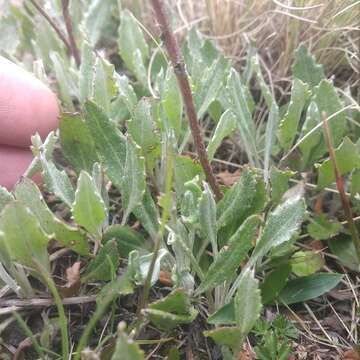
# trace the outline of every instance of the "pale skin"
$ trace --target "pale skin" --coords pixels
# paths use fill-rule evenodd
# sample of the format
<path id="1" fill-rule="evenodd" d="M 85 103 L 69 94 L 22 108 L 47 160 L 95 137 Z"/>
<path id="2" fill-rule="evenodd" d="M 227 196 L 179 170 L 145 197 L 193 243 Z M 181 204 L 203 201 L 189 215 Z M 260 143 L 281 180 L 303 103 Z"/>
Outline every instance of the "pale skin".
<path id="1" fill-rule="evenodd" d="M 15 64 L 0 56 L 0 185 L 11 190 L 32 161 L 32 154 L 29 147 L 31 143 L 31 136 L 38 132 L 43 140 L 49 132 L 57 128 L 58 124 L 59 109 L 56 97 L 49 88 L 31 74 Z"/>

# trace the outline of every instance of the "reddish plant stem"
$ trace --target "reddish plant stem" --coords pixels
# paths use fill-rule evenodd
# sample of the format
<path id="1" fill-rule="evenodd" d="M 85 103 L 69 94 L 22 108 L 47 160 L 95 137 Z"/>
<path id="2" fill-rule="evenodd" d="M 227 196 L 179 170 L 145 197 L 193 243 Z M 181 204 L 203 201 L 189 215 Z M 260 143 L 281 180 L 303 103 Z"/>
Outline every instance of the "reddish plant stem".
<path id="1" fill-rule="evenodd" d="M 359 234 L 357 228 L 353 219 L 353 215 L 350 202 L 347 196 L 345 191 L 344 182 L 339 170 L 336 159 L 334 148 L 332 144 L 331 136 L 329 128 L 327 121 L 327 117 L 325 113 L 323 113 L 323 123 L 325 138 L 327 144 L 330 160 L 332 163 L 335 175 L 337 189 L 338 189 L 340 197 L 344 211 L 348 224 L 348 228 L 351 235 L 359 262 L 360 262 L 360 241 Z"/>
<path id="2" fill-rule="evenodd" d="M 152 5 L 161 31 L 163 41 L 175 72 L 184 103 L 186 114 L 188 118 L 192 135 L 197 153 L 208 182 L 217 200 L 221 199 L 223 195 L 216 179 L 214 175 L 208 158 L 198 122 L 197 115 L 189 82 L 184 63 L 179 46 L 169 23 L 165 8 L 161 0 L 151 0 Z"/>
<path id="3" fill-rule="evenodd" d="M 62 0 L 62 11 L 65 24 L 68 35 L 70 48 L 72 54 L 75 60 L 77 67 L 79 67 L 81 62 L 80 54 L 76 44 L 75 38 L 74 37 L 72 23 L 71 18 L 69 12 L 69 4 L 70 0 Z"/>
<path id="4" fill-rule="evenodd" d="M 61 30 L 58 26 L 53 20 L 39 4 L 34 0 L 29 0 L 30 2 L 36 9 L 45 19 L 47 21 L 57 34 L 61 40 L 65 45 L 69 52 L 71 53 L 71 49 L 70 44 Z"/>

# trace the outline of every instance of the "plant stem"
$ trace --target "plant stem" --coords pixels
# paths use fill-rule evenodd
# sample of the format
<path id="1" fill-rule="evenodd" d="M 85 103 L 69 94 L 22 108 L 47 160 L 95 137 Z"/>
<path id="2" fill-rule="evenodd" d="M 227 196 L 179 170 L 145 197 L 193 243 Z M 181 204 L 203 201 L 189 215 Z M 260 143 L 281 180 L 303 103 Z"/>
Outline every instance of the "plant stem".
<path id="1" fill-rule="evenodd" d="M 59 319 L 59 323 L 61 332 L 62 346 L 62 354 L 63 360 L 69 360 L 69 339 L 67 325 L 67 319 L 65 313 L 64 307 L 61 298 L 54 282 L 47 270 L 43 267 L 40 263 L 36 262 L 36 267 L 37 265 L 38 270 L 53 296 L 58 311 Z"/>
<path id="2" fill-rule="evenodd" d="M 36 9 L 46 20 L 54 30 L 57 34 L 61 40 L 65 45 L 69 52 L 71 53 L 71 48 L 70 44 L 61 30 L 58 26 L 46 12 L 35 0 L 29 0 L 31 3 Z"/>
<path id="3" fill-rule="evenodd" d="M 152 5 L 162 34 L 162 38 L 174 70 L 182 96 L 190 126 L 196 150 L 207 180 L 213 191 L 217 200 L 221 199 L 223 195 L 221 191 L 218 183 L 214 175 L 208 159 L 203 139 L 201 133 L 197 117 L 197 115 L 189 82 L 184 63 L 178 43 L 170 26 L 162 0 L 151 0 Z"/>
<path id="4" fill-rule="evenodd" d="M 166 173 L 165 182 L 165 189 L 163 206 L 163 210 L 161 218 L 161 222 L 160 227 L 155 239 L 153 254 L 146 279 L 145 280 L 143 291 L 140 297 L 138 305 L 137 314 L 137 321 L 135 326 L 137 335 L 139 331 L 142 323 L 143 317 L 142 310 L 147 307 L 151 283 L 156 261 L 160 247 L 163 237 L 166 225 L 170 214 L 171 202 L 171 192 L 173 180 L 173 155 L 171 145 L 167 147 Z"/>
<path id="5" fill-rule="evenodd" d="M 325 137 L 329 153 L 329 156 L 332 163 L 335 175 L 337 189 L 338 189 L 340 197 L 344 211 L 348 224 L 348 226 L 356 252 L 359 263 L 360 261 L 360 241 L 359 234 L 357 228 L 353 219 L 353 215 L 349 199 L 346 194 L 344 186 L 344 182 L 337 165 L 335 153 L 332 143 L 331 136 L 329 128 L 327 121 L 327 117 L 325 113 L 323 113 L 323 125 Z"/>
<path id="6" fill-rule="evenodd" d="M 71 52 L 75 60 L 77 67 L 79 67 L 81 62 L 80 54 L 76 44 L 75 38 L 74 37 L 72 23 L 71 18 L 69 12 L 69 4 L 70 0 L 62 0 L 62 11 L 65 24 L 68 35 L 69 40 L 69 44 Z"/>

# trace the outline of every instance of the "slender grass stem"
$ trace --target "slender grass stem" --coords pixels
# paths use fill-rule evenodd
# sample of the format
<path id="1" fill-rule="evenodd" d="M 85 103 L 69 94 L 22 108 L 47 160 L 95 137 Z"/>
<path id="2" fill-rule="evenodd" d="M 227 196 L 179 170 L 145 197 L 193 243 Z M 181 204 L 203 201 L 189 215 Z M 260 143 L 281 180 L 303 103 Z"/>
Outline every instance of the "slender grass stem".
<path id="1" fill-rule="evenodd" d="M 22 328 L 25 334 L 30 340 L 35 350 L 41 359 L 45 359 L 45 355 L 42 349 L 35 336 L 29 327 L 20 315 L 15 311 L 14 310 L 13 315 L 21 328 Z"/>
<path id="2" fill-rule="evenodd" d="M 36 263 L 37 266 L 42 277 L 44 281 L 48 287 L 54 298 L 55 304 L 57 308 L 59 317 L 59 321 L 61 334 L 62 344 L 62 356 L 63 360 L 69 360 L 69 344 L 68 325 L 63 304 L 60 296 L 55 284 L 53 280 L 50 276 L 47 270 L 43 268 L 42 264 Z"/>

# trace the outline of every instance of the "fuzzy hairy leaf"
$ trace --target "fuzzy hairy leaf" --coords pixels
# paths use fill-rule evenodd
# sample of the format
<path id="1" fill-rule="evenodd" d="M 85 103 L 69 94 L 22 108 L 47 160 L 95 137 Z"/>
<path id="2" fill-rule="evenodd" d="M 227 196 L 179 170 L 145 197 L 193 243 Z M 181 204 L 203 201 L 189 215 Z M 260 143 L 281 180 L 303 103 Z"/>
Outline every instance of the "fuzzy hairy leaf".
<path id="1" fill-rule="evenodd" d="M 271 190 L 271 194 L 272 202 L 275 204 L 279 203 L 281 199 L 284 194 L 289 188 L 289 179 L 296 174 L 290 170 L 287 170 L 283 171 L 276 168 L 277 167 L 272 167 L 270 173 Z"/>
<path id="2" fill-rule="evenodd" d="M 96 59 L 94 67 L 94 73 L 92 93 L 92 99 L 97 105 L 103 109 L 108 116 L 110 115 L 111 107 L 111 101 L 117 93 L 117 87 L 114 78 L 114 66 L 102 57 L 98 56 Z"/>
<path id="3" fill-rule="evenodd" d="M 254 276 L 254 270 L 246 269 L 244 273 L 238 286 L 237 292 L 234 299 L 235 313 L 235 317 L 237 326 L 241 331 L 242 336 L 242 340 L 244 340 L 246 336 L 250 331 L 259 317 L 262 306 L 261 297 L 259 288 L 258 281 Z"/>
<path id="4" fill-rule="evenodd" d="M 172 68 L 168 66 L 165 76 L 162 89 L 161 96 L 162 105 L 165 113 L 169 121 L 170 126 L 174 131 L 177 138 L 180 134 L 182 123 L 182 116 L 183 106 L 181 94 L 177 82 L 176 77 Z"/>
<path id="5" fill-rule="evenodd" d="M 9 253 L 12 260 L 18 262 L 23 265 L 28 266 L 33 268 L 36 267 L 35 261 L 42 265 L 43 268 L 49 270 L 50 268 L 49 259 L 47 249 L 49 238 L 44 232 L 40 226 L 39 221 L 33 213 L 19 201 L 15 200 L 5 206 L 0 219 L 0 242 L 4 244 Z"/>
<path id="6" fill-rule="evenodd" d="M 222 200 L 217 205 L 218 229 L 234 223 L 239 225 L 249 216 L 260 212 L 264 208 L 267 197 L 266 196 L 265 187 L 263 182 L 255 171 L 247 168 L 243 172 L 238 182 L 229 189 Z"/>
<path id="7" fill-rule="evenodd" d="M 61 171 L 57 169 L 53 162 L 51 160 L 47 160 L 44 155 L 40 155 L 41 162 L 43 171 L 42 172 L 46 186 L 52 192 L 67 205 L 71 207 L 74 200 L 75 194 L 73 187 L 68 176 L 64 170 Z"/>
<path id="8" fill-rule="evenodd" d="M 59 125 L 60 131 L 60 138 L 62 149 L 67 160 L 68 160 L 78 173 L 82 170 L 89 172 L 91 172 L 93 165 L 98 159 L 96 152 L 94 140 L 81 116 L 77 114 L 63 113 L 61 116 Z"/>
<path id="9" fill-rule="evenodd" d="M 147 60 L 149 55 L 149 50 L 142 31 L 134 17 L 128 10 L 123 10 L 121 13 L 118 43 L 120 54 L 126 65 L 129 70 L 132 71 L 137 78 L 143 85 L 147 85 L 147 76 L 144 64 Z"/>
<path id="10" fill-rule="evenodd" d="M 97 153 L 100 159 L 105 171 L 115 186 L 121 191 L 121 187 L 122 185 L 121 180 L 124 174 L 124 169 L 126 157 L 126 139 L 123 135 L 110 120 L 102 110 L 92 101 L 86 101 L 85 105 L 86 117 L 86 123 L 94 140 Z"/>
<path id="11" fill-rule="evenodd" d="M 159 218 L 156 206 L 150 192 L 148 188 L 146 188 L 144 196 L 141 204 L 134 209 L 133 212 L 136 217 L 140 222 L 145 229 L 154 240 L 158 231 L 159 225 L 158 218 Z"/>
<path id="12" fill-rule="evenodd" d="M 224 57 L 220 57 L 216 60 L 215 60 L 211 66 L 205 70 L 199 85 L 196 90 L 194 98 L 196 108 L 198 113 L 198 117 L 201 118 L 205 113 L 210 105 L 217 97 L 220 90 L 223 86 L 229 66 L 228 61 Z"/>
<path id="13" fill-rule="evenodd" d="M 231 280 L 239 266 L 253 246 L 253 241 L 256 235 L 257 229 L 260 223 L 260 217 L 254 215 L 247 218 L 241 226 L 229 240 L 227 247 L 222 249 L 221 250 L 215 260 L 210 266 L 205 276 L 205 278 L 201 283 L 196 292 L 198 294 L 213 288 L 227 280 Z"/>
<path id="14" fill-rule="evenodd" d="M 153 156 L 153 154 L 157 152 L 160 146 L 160 141 L 156 131 L 153 115 L 152 105 L 148 99 L 142 98 L 136 106 L 132 114 L 132 118 L 127 124 L 128 131 L 135 143 L 141 147 L 144 157 L 148 158 Z"/>
<path id="15" fill-rule="evenodd" d="M 30 179 L 24 178 L 17 185 L 14 192 L 16 199 L 20 200 L 24 205 L 28 207 L 37 218 L 42 228 L 49 236 L 54 235 L 55 239 L 62 245 L 71 249 L 81 255 L 85 256 L 89 255 L 89 247 L 85 233 L 81 231 L 78 228 L 70 226 L 55 216 L 47 206 L 39 189 Z"/>
<path id="16" fill-rule="evenodd" d="M 72 209 L 73 216 L 76 222 L 83 227 L 90 233 L 99 237 L 101 236 L 101 226 L 107 216 L 107 212 L 105 204 L 94 181 L 88 173 L 82 170 L 78 179 L 77 188 L 75 195 L 75 200 Z"/>
<path id="17" fill-rule="evenodd" d="M 255 248 L 250 261 L 254 264 L 270 250 L 290 240 L 298 230 L 305 216 L 305 204 L 302 198 L 298 196 L 291 198 L 276 207 L 268 216 L 261 236 Z"/>
<path id="18" fill-rule="evenodd" d="M 7 191 L 4 187 L 0 186 L 0 213 L 7 203 L 11 202 L 13 199 L 13 197 L 11 193 Z"/>
<path id="19" fill-rule="evenodd" d="M 256 132 L 255 125 L 252 118 L 251 112 L 250 112 L 245 94 L 245 90 L 244 86 L 241 82 L 239 74 L 233 69 L 231 68 L 227 83 L 227 95 L 230 106 L 230 110 L 235 114 L 238 128 L 248 157 L 251 163 L 256 164 L 258 163 L 258 156 L 256 142 Z"/>
<path id="20" fill-rule="evenodd" d="M 119 96 L 123 101 L 126 106 L 129 113 L 132 114 L 138 101 L 136 94 L 134 90 L 129 81 L 128 77 L 124 75 L 119 76 L 117 74 L 116 78 L 119 94 Z"/>
<path id="21" fill-rule="evenodd" d="M 81 52 L 81 62 L 79 76 L 79 98 L 82 103 L 91 98 L 93 85 L 94 69 L 96 59 L 94 51 L 90 45 L 87 41 L 83 41 Z"/>
<path id="22" fill-rule="evenodd" d="M 207 151 L 209 159 L 213 159 L 216 151 L 221 144 L 224 138 L 228 136 L 233 133 L 236 128 L 236 119 L 234 113 L 227 109 L 221 116 L 219 121 L 216 127 L 213 135 L 209 142 L 207 147 Z"/>
<path id="23" fill-rule="evenodd" d="M 217 242 L 217 233 L 216 210 L 216 203 L 212 193 L 208 185 L 204 183 L 205 188 L 202 194 L 199 204 L 199 222 L 202 234 L 208 243 L 209 241 L 212 246 L 213 251 L 216 255 L 218 249 Z"/>
<path id="24" fill-rule="evenodd" d="M 279 134 L 278 134 L 280 143 L 285 151 L 289 150 L 297 134 L 299 121 L 305 104 L 310 94 L 308 85 L 300 80 L 295 78 L 292 85 L 291 97 L 286 114 L 280 123 L 279 130 Z"/>
<path id="25" fill-rule="evenodd" d="M 122 183 L 122 204 L 124 209 L 124 213 L 122 223 L 125 224 L 131 212 L 137 207 L 141 204 L 145 191 L 146 187 L 145 168 L 145 162 L 144 158 L 140 154 L 140 149 L 128 137 L 126 147 L 126 157 L 123 180 Z"/>
<path id="26" fill-rule="evenodd" d="M 321 80 L 325 78 L 324 70 L 322 65 L 318 65 L 313 56 L 309 52 L 305 45 L 301 44 L 295 52 L 295 61 L 292 67 L 293 76 L 308 84 L 313 87 L 319 84 Z"/>
<path id="27" fill-rule="evenodd" d="M 325 113 L 327 117 L 329 117 L 338 112 L 344 108 L 344 106 L 337 93 L 336 89 L 331 81 L 327 80 L 322 80 L 319 85 L 314 88 L 314 100 L 318 106 L 319 114 Z M 347 130 L 346 113 L 341 111 L 340 113 L 333 117 L 328 123 L 333 143 L 336 148 L 341 142 Z M 316 131 L 322 131 L 321 128 Z"/>
<path id="28" fill-rule="evenodd" d="M 360 168 L 360 155 L 357 146 L 346 136 L 343 141 L 337 149 L 335 149 L 335 157 L 337 165 L 340 175 L 344 175 L 352 171 L 353 169 Z M 332 159 L 328 159 L 318 166 L 318 184 L 319 188 L 323 188 L 329 185 L 335 181 L 335 174 L 333 164 L 331 160 Z"/>

